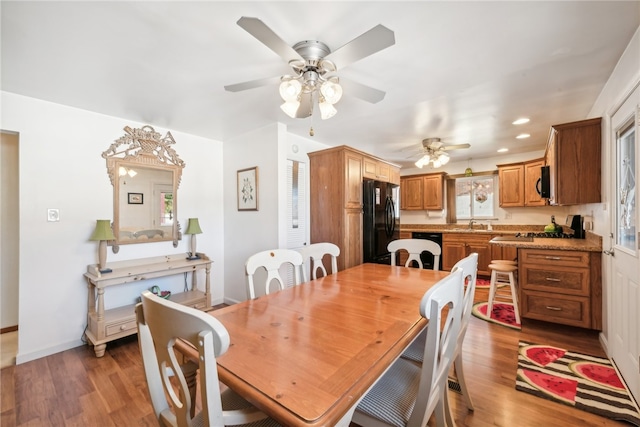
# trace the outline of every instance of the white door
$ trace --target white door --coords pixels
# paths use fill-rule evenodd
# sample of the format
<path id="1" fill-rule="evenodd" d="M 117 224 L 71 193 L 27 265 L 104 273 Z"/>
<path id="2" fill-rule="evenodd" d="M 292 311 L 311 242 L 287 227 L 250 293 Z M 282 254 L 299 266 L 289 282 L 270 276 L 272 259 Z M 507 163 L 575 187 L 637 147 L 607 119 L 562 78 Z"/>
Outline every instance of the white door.
<path id="1" fill-rule="evenodd" d="M 638 128 L 640 119 L 640 87 L 636 89 L 613 116 L 611 122 L 612 136 L 611 171 L 615 173 L 616 180 L 612 180 L 611 201 L 614 205 L 611 218 L 612 232 L 611 241 L 612 249 L 604 253 L 611 256 L 611 276 L 609 280 L 610 300 L 608 306 L 610 355 L 615 362 L 636 400 L 640 400 L 640 376 L 639 372 L 640 342 L 640 287 L 639 282 L 640 272 L 639 245 L 640 232 L 639 209 L 637 209 L 639 172 Z"/>

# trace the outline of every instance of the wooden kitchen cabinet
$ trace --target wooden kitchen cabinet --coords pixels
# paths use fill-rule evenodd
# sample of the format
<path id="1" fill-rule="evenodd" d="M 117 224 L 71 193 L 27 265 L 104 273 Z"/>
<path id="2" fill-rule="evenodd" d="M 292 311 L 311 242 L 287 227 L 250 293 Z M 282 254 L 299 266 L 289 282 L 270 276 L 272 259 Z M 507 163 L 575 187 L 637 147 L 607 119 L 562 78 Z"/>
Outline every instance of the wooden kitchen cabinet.
<path id="1" fill-rule="evenodd" d="M 494 236 L 490 233 L 443 233 L 442 254 L 442 258 L 443 270 L 450 271 L 459 260 L 474 252 L 478 252 L 478 275 L 490 276 L 490 271 L 488 267 L 492 258 L 492 246 L 489 242 Z"/>
<path id="2" fill-rule="evenodd" d="M 442 172 L 430 174 L 414 175 L 401 177 L 401 210 L 440 210 L 444 209 L 444 182 L 446 174 Z"/>
<path id="3" fill-rule="evenodd" d="M 551 128 L 545 155 L 545 164 L 549 166 L 550 182 L 550 192 L 549 205 L 574 205 L 592 203 L 597 203 L 601 201 L 601 117 L 587 120 L 552 126 Z"/>
<path id="4" fill-rule="evenodd" d="M 524 194 L 524 167 L 523 163 L 517 163 L 513 164 L 498 165 L 499 187 L 499 207 L 520 207 L 524 206 L 525 195 Z"/>
<path id="5" fill-rule="evenodd" d="M 519 261 L 520 311 L 521 317 L 598 330 L 602 329 L 601 265 L 601 253 L 597 252 L 530 249 L 518 249 Z"/>
<path id="6" fill-rule="evenodd" d="M 499 185 L 499 206 L 505 207 L 546 206 L 546 200 L 541 197 L 537 190 L 541 174 L 541 167 L 544 166 L 544 159 L 536 159 L 531 161 L 508 164 L 498 165 Z"/>
<path id="7" fill-rule="evenodd" d="M 545 198 L 544 200 L 539 192 L 541 176 L 541 168 L 544 166 L 545 162 L 543 158 L 524 162 L 524 206 L 545 206 L 547 203 Z"/>
<path id="8" fill-rule="evenodd" d="M 368 177 L 365 174 L 365 165 L 369 164 L 370 174 L 374 169 L 380 178 L 382 173 L 389 177 L 391 169 L 396 169 L 399 177 L 399 167 L 383 161 L 367 154 L 346 146 L 340 146 L 324 150 L 309 153 L 310 165 L 310 233 L 311 243 L 328 242 L 336 244 L 341 250 L 337 263 L 340 270 L 361 264 L 363 257 L 362 227 L 363 215 L 363 179 Z"/>
<path id="9" fill-rule="evenodd" d="M 366 154 L 363 154 L 363 177 L 365 178 L 383 182 L 391 182 L 389 183 L 399 184 L 399 167 L 396 166 L 370 156 Z"/>

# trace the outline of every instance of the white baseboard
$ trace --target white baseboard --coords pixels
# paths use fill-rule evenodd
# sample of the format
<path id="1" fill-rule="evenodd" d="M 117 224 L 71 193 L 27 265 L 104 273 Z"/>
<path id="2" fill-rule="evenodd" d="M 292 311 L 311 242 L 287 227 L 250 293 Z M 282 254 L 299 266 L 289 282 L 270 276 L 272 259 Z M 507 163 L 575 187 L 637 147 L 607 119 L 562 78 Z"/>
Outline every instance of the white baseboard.
<path id="1" fill-rule="evenodd" d="M 23 353 L 19 352 L 16 356 L 16 365 L 32 361 L 38 359 L 67 350 L 81 346 L 88 345 L 80 340 L 75 340 L 70 342 L 64 343 L 51 347 L 32 352 L 27 353 Z"/>

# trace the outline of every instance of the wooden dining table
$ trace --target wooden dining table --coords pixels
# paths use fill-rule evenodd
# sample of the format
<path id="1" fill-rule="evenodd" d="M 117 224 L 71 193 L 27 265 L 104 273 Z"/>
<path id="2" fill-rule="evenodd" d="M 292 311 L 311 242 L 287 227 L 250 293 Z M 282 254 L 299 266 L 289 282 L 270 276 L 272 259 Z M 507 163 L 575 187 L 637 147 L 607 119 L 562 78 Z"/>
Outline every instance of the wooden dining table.
<path id="1" fill-rule="evenodd" d="M 363 264 L 316 280 L 210 312 L 228 329 L 231 341 L 228 351 L 217 359 L 219 378 L 225 384 L 283 425 L 288 426 L 348 426 L 357 404 L 367 391 L 424 328 L 428 322 L 419 314 L 419 302 L 429 288 L 450 273 L 377 264 Z"/>

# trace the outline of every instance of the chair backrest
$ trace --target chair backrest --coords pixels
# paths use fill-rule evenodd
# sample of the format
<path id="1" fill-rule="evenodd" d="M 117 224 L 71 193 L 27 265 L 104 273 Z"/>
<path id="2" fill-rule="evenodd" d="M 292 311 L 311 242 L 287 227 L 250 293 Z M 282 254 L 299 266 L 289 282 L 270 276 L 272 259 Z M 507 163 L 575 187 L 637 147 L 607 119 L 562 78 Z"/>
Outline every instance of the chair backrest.
<path id="1" fill-rule="evenodd" d="M 442 279 L 425 294 L 420 303 L 420 312 L 422 316 L 428 319 L 430 325 L 427 329 L 426 340 L 419 387 L 414 408 L 407 425 L 426 425 L 429 416 L 434 410 L 438 402 L 443 399 L 448 387 L 448 374 L 454 358 L 462 315 L 464 278 L 461 269 L 455 269 L 451 274 Z M 444 322 L 441 320 L 446 315 Z M 438 326 L 442 325 L 442 331 Z"/>
<path id="2" fill-rule="evenodd" d="M 323 262 L 323 258 L 326 254 L 331 256 L 331 274 L 337 273 L 337 258 L 340 253 L 340 248 L 335 244 L 327 242 L 309 244 L 297 250 L 302 254 L 304 266 L 303 271 L 303 281 L 305 282 L 312 279 L 318 279 L 318 270 L 321 270 L 323 276 L 327 276 L 328 274 Z M 310 274 L 308 279 L 306 275 L 307 269 L 308 266 Z"/>
<path id="3" fill-rule="evenodd" d="M 396 252 L 403 249 L 409 253 L 409 256 L 405 264 L 405 267 L 409 267 L 412 261 L 416 261 L 420 268 L 424 268 L 420 256 L 425 251 L 430 252 L 434 257 L 434 270 L 439 270 L 439 260 L 442 251 L 440 245 L 433 241 L 422 239 L 397 239 L 388 244 L 387 249 L 391 254 L 391 265 L 396 266 Z"/>
<path id="4" fill-rule="evenodd" d="M 463 276 L 463 280 L 466 285 L 464 292 L 460 331 L 458 335 L 458 345 L 456 353 L 460 351 L 471 315 L 473 306 L 476 287 L 478 258 L 478 253 L 472 253 L 456 263 L 451 270 L 458 269 L 462 270 Z"/>
<path id="5" fill-rule="evenodd" d="M 302 256 L 298 251 L 289 249 L 273 249 L 254 254 L 247 259 L 245 267 L 247 277 L 248 293 L 249 299 L 255 299 L 255 294 L 254 275 L 257 269 L 261 267 L 267 271 L 267 277 L 265 283 L 265 294 L 269 294 L 271 284 L 275 279 L 279 290 L 285 289 L 285 284 L 279 272 L 280 267 L 285 264 L 292 264 L 294 271 L 294 284 L 298 286 L 301 282 L 301 271 L 303 264 L 303 260 Z"/>
<path id="6" fill-rule="evenodd" d="M 191 396 L 184 372 L 199 369 L 199 381 L 202 399 L 202 412 L 198 415 L 203 418 L 204 425 L 225 425 L 217 373 L 216 358 L 225 353 L 229 346 L 230 338 L 226 328 L 217 320 L 204 312 L 158 297 L 148 291 L 143 291 L 140 302 L 136 307 L 139 345 L 142 357 L 149 392 L 154 410 L 160 425 L 185 426 L 191 425 L 192 409 L 195 404 L 195 396 Z M 174 345 L 179 338 L 193 345 L 199 353 L 199 365 L 191 362 L 181 365 L 175 355 Z M 170 381 L 172 375 L 176 380 Z M 177 394 L 173 384 L 178 388 Z"/>

